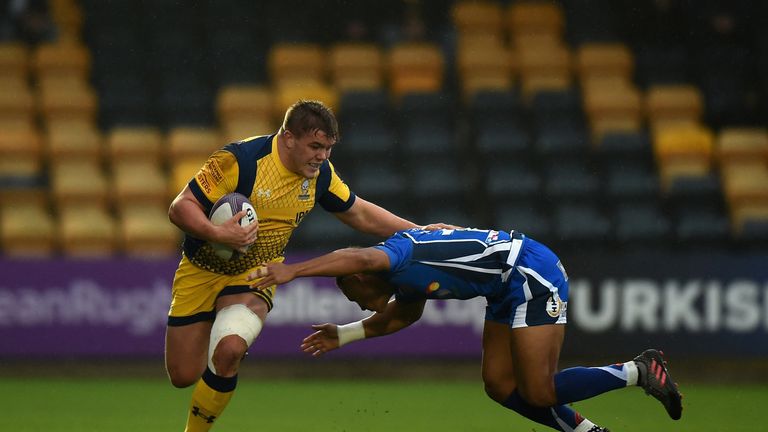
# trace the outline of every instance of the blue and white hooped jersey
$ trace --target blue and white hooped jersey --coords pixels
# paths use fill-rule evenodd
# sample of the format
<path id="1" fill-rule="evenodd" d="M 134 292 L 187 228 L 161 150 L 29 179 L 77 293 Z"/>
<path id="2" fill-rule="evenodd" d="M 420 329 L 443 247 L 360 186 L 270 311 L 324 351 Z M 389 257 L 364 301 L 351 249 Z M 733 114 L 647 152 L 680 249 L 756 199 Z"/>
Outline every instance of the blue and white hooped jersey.
<path id="1" fill-rule="evenodd" d="M 522 234 L 514 231 L 510 233 L 502 231 L 471 229 L 426 231 L 418 229 L 410 229 L 397 233 L 376 247 L 386 253 L 390 260 L 390 271 L 384 274 L 385 278 L 397 287 L 396 298 L 403 300 L 430 299 L 467 299 L 479 296 L 492 297 L 504 294 L 508 289 L 508 281 L 523 247 L 526 237 Z"/>

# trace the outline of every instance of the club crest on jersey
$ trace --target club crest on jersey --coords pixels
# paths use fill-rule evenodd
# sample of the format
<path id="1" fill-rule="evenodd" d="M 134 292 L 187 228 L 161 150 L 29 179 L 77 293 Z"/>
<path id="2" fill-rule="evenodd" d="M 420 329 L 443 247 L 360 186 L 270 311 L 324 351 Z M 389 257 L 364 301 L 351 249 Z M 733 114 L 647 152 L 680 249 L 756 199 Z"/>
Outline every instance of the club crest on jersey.
<path id="1" fill-rule="evenodd" d="M 564 312 L 565 308 L 565 304 L 556 293 L 549 297 L 546 303 L 546 312 L 550 317 L 555 318 L 559 316 Z"/>
<path id="2" fill-rule="evenodd" d="M 301 185 L 301 190 L 298 196 L 298 200 L 300 201 L 304 201 L 309 200 L 310 196 L 309 191 L 309 179 L 304 179 L 304 180 Z"/>
<path id="3" fill-rule="evenodd" d="M 270 189 L 266 189 L 258 188 L 256 192 L 258 198 L 270 198 L 272 193 Z"/>

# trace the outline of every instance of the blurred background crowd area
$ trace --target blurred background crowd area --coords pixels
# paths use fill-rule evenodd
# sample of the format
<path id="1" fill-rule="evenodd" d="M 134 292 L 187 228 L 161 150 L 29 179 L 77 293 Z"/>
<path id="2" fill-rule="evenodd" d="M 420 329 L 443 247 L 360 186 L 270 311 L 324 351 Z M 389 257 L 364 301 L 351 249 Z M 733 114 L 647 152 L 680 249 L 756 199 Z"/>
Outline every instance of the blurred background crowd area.
<path id="1" fill-rule="evenodd" d="M 181 234 L 166 218 L 169 203 L 211 152 L 229 142 L 277 131 L 286 108 L 298 99 L 319 99 L 332 106 L 339 117 L 342 137 L 331 158 L 341 175 L 359 195 L 419 223 L 440 221 L 469 226 L 519 229 L 560 249 L 723 251 L 768 250 L 768 18 L 759 1 L 591 0 L 536 1 L 406 0 L 401 1 L 103 0 L 0 0 L 0 252 L 6 256 L 177 256 Z M 292 248 L 320 250 L 362 242 L 357 234 L 320 210 L 297 230 Z"/>

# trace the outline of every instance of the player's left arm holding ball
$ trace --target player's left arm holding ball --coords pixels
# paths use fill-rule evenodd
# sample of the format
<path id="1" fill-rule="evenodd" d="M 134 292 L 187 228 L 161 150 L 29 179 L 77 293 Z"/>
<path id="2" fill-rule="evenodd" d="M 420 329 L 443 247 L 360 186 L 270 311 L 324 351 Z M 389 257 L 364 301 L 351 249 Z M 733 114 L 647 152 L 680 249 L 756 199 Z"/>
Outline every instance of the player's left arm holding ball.
<path id="1" fill-rule="evenodd" d="M 339 287 L 349 300 L 358 303 L 362 309 L 374 311 L 374 314 L 363 320 L 343 325 L 327 323 L 311 326 L 317 331 L 303 340 L 301 347 L 307 353 L 317 356 L 359 339 L 382 336 L 396 332 L 416 322 L 421 317 L 426 299 L 404 302 L 397 299 L 390 300 L 395 291 L 390 283 L 375 275 L 375 273 L 390 271 L 390 257 L 377 247 L 340 249 L 313 259 L 293 264 L 271 263 L 257 269 L 249 275 L 249 280 L 256 280 L 251 286 L 259 290 L 272 285 L 286 283 L 298 277 L 317 276 L 337 277 Z"/>

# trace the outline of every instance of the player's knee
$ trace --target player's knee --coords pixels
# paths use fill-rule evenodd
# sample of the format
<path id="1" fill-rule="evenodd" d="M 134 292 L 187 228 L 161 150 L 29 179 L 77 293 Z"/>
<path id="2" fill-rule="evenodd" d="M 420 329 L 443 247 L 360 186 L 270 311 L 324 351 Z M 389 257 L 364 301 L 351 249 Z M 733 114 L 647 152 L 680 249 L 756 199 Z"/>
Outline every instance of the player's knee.
<path id="1" fill-rule="evenodd" d="M 522 398 L 531 405 L 537 407 L 548 407 L 557 405 L 557 397 L 554 388 L 540 387 L 524 387 L 520 386 L 518 390 Z"/>
<path id="2" fill-rule="evenodd" d="M 246 341 L 238 335 L 228 335 L 220 340 L 216 347 L 212 357 L 212 362 L 218 375 L 223 376 L 232 376 L 237 372 L 240 361 L 244 356 L 248 348 Z"/>
<path id="3" fill-rule="evenodd" d="M 167 369 L 169 379 L 172 385 L 177 388 L 186 388 L 196 383 L 201 375 L 200 371 L 190 369 L 192 368 L 173 367 L 169 366 Z"/>
<path id="4" fill-rule="evenodd" d="M 499 403 L 505 401 L 514 390 L 515 386 L 514 382 L 507 380 L 503 380 L 484 378 L 484 388 L 487 395 L 493 400 Z"/>

